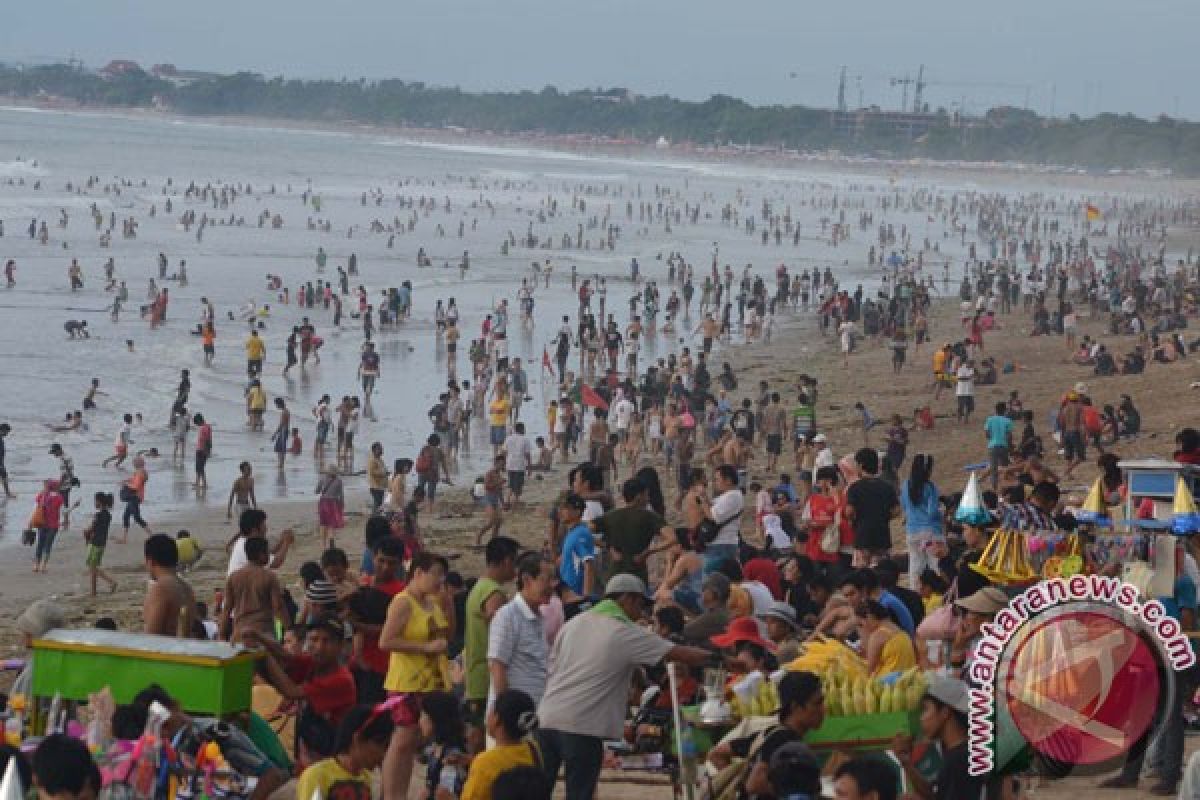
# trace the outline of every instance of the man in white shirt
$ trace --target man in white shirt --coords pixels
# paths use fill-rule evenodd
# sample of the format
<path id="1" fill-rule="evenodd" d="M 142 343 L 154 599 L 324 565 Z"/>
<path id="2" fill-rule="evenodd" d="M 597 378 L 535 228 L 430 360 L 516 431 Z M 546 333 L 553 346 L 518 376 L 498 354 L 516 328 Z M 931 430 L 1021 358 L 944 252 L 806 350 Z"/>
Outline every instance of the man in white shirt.
<path id="1" fill-rule="evenodd" d="M 517 594 L 496 612 L 489 627 L 487 655 L 490 678 L 488 705 L 489 710 L 497 694 L 509 688 L 525 692 L 538 704 L 541 700 L 546 686 L 549 650 L 540 609 L 550 600 L 557 579 L 553 561 L 537 553 L 527 553 L 518 559 L 516 566 Z"/>
<path id="2" fill-rule="evenodd" d="M 737 561 L 742 512 L 744 508 L 744 495 L 738 487 L 738 471 L 734 465 L 722 464 L 716 468 L 713 479 L 713 485 L 718 494 L 712 501 L 707 517 L 718 526 L 717 536 L 705 547 L 705 574 L 716 570 L 720 562 L 727 560 Z"/>
<path id="3" fill-rule="evenodd" d="M 956 373 L 956 387 L 955 391 L 957 403 L 956 419 L 965 424 L 969 422 L 971 414 L 974 410 L 974 388 L 975 372 L 973 360 L 967 359 L 958 369 Z"/>
<path id="4" fill-rule="evenodd" d="M 827 437 L 823 434 L 817 434 L 812 441 L 816 451 L 814 455 L 814 462 L 813 467 L 814 471 L 826 466 L 835 466 L 835 460 L 831 449 L 828 444 Z"/>
<path id="5" fill-rule="evenodd" d="M 632 416 L 636 409 L 634 405 L 623 393 L 612 407 L 611 413 L 615 426 L 617 432 L 620 437 L 622 442 L 626 440 Z"/>
<path id="6" fill-rule="evenodd" d="M 225 546 L 229 556 L 227 577 L 248 564 L 249 560 L 245 551 L 246 538 L 258 537 L 267 538 L 267 514 L 259 509 L 246 509 L 239 518 L 239 533 Z M 281 532 L 279 540 L 270 547 L 271 558 L 268 564 L 269 569 L 278 569 L 284 563 L 287 553 L 295 538 L 293 530 L 289 528 Z"/>
<path id="7" fill-rule="evenodd" d="M 525 424 L 518 421 L 514 426 L 513 431 L 506 439 L 504 444 L 505 460 L 510 505 L 515 508 L 520 499 L 526 476 L 532 464 L 530 443 L 525 434 Z"/>

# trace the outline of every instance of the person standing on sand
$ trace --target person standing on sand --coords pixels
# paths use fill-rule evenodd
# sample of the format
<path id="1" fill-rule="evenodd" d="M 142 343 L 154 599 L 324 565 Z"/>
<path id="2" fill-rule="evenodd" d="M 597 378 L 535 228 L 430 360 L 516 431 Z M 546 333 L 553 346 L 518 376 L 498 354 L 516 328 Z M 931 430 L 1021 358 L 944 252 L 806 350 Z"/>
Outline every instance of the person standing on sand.
<path id="1" fill-rule="evenodd" d="M 102 562 L 112 518 L 111 511 L 114 504 L 114 497 L 110 493 L 98 492 L 94 498 L 96 512 L 88 526 L 82 533 L 87 544 L 86 564 L 90 580 L 90 593 L 92 597 L 97 596 L 98 579 L 107 583 L 111 592 L 115 592 L 117 585 L 115 579 L 101 568 Z"/>
<path id="2" fill-rule="evenodd" d="M 345 526 L 344 505 L 344 488 L 338 467 L 330 464 L 316 486 L 315 492 L 318 496 L 318 520 L 322 551 L 335 546 L 335 535 Z"/>
<path id="3" fill-rule="evenodd" d="M 151 577 L 150 585 L 145 596 L 143 608 L 144 633 L 183 638 L 190 638 L 195 619 L 195 600 L 193 589 L 177 575 L 178 550 L 174 539 L 165 534 L 156 534 L 147 538 L 143 546 L 145 565 Z"/>
<path id="4" fill-rule="evenodd" d="M 145 488 L 148 481 L 148 473 L 145 467 L 145 459 L 141 456 L 136 456 L 133 461 L 134 473 L 123 485 L 120 494 L 120 498 L 125 504 L 123 515 L 123 536 L 119 543 L 127 543 L 131 519 L 136 522 L 149 535 L 149 529 L 141 514 L 140 508 L 145 499 Z"/>
<path id="5" fill-rule="evenodd" d="M 64 499 L 59 492 L 59 480 L 49 479 L 44 482 L 44 489 L 35 497 L 35 517 L 32 526 L 36 531 L 36 540 L 33 572 L 46 572 L 50 554 L 60 527 Z"/>

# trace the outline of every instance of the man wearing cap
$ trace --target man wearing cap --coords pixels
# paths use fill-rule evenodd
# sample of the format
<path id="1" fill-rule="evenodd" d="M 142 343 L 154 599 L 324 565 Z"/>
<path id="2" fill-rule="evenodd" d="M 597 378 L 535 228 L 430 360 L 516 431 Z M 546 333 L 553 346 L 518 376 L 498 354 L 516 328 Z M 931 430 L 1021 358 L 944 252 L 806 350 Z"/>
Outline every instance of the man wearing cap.
<path id="1" fill-rule="evenodd" d="M 731 592 L 731 582 L 723 573 L 711 573 L 704 578 L 701 587 L 701 597 L 702 613 L 684 626 L 683 633 L 684 640 L 692 644 L 707 645 L 710 637 L 725 630 L 729 623 L 730 615 L 727 606 Z"/>
<path id="2" fill-rule="evenodd" d="M 814 455 L 813 468 L 814 472 L 822 467 L 835 467 L 835 462 L 834 455 L 831 449 L 828 445 L 827 437 L 823 434 L 818 434 L 812 438 L 812 443 L 816 451 Z"/>
<path id="3" fill-rule="evenodd" d="M 923 735 L 928 739 L 939 743 L 943 763 L 933 781 L 927 781 L 914 764 L 912 737 L 905 733 L 897 734 L 893 741 L 892 749 L 916 795 L 924 800 L 981 800 L 985 786 L 984 778 L 968 774 L 968 746 L 967 739 L 969 704 L 968 687 L 963 681 L 935 674 L 930 679 L 926 693 L 922 699 L 920 721 Z"/>
<path id="4" fill-rule="evenodd" d="M 969 673 L 970 663 L 974 656 L 976 647 L 980 639 L 982 625 L 992 620 L 1008 603 L 1008 598 L 1000 588 L 988 586 L 956 601 L 956 607 L 966 612 L 960 621 L 951 645 L 951 666 L 956 669 L 961 668 L 963 676 Z"/>
<path id="5" fill-rule="evenodd" d="M 783 797 L 773 791 L 769 767 L 775 755 L 789 745 L 801 743 L 808 733 L 820 727 L 825 717 L 824 696 L 819 678 L 809 671 L 787 672 L 777 686 L 779 701 L 778 724 L 759 733 L 722 742 L 709 752 L 708 758 L 714 766 L 723 769 L 733 757 L 746 759 L 749 765 L 737 789 L 737 800 L 763 800 L 774 797 Z"/>
<path id="6" fill-rule="evenodd" d="M 791 604 L 783 602 L 773 602 L 763 615 L 767 636 L 776 647 L 778 663 L 782 666 L 796 659 L 799 654 L 800 643 L 796 635 L 798 628 L 798 624 L 796 610 Z"/>
<path id="7" fill-rule="evenodd" d="M 665 659 L 698 667 L 710 662 L 708 650 L 676 645 L 636 624 L 643 614 L 647 588 L 640 578 L 629 574 L 614 575 L 605 588 L 605 599 L 566 624 L 555 641 L 551 658 L 553 666 L 538 712 L 540 726 L 538 736 L 543 766 L 549 779 L 556 782 L 560 766 L 565 766 L 566 800 L 592 800 L 601 770 L 604 740 L 622 739 L 630 682 L 636 667 L 654 665 Z"/>

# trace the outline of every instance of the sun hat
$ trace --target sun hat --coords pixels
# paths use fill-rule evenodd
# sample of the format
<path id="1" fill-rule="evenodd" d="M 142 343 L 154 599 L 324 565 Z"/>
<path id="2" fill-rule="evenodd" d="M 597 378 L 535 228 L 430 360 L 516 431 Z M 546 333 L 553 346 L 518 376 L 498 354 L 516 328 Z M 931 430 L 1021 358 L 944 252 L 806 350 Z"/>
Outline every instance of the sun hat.
<path id="1" fill-rule="evenodd" d="M 744 642 L 753 643 L 771 652 L 777 649 L 775 644 L 765 639 L 761 634 L 758 623 L 751 617 L 740 617 L 731 621 L 725 633 L 710 637 L 711 642 L 721 648 L 728 648 Z"/>
<path id="2" fill-rule="evenodd" d="M 772 603 L 762 615 L 765 618 L 773 618 L 781 621 L 787 624 L 794 630 L 798 628 L 798 622 L 796 612 L 794 608 L 791 604 L 777 601 Z"/>

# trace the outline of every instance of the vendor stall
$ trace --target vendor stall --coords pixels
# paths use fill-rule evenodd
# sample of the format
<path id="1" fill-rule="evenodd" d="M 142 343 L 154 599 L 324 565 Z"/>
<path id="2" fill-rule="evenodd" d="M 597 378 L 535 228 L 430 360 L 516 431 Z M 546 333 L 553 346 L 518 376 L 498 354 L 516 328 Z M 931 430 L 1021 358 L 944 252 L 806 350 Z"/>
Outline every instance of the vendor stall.
<path id="1" fill-rule="evenodd" d="M 261 654 L 221 642 L 183 639 L 145 634 L 133 634 L 94 629 L 76 630 L 56 629 L 33 641 L 33 668 L 32 693 L 35 698 L 50 698 L 56 695 L 66 700 L 83 701 L 90 695 L 107 687 L 117 703 L 127 703 L 150 684 L 159 684 L 188 712 L 219 717 L 250 710 L 253 670 Z"/>

